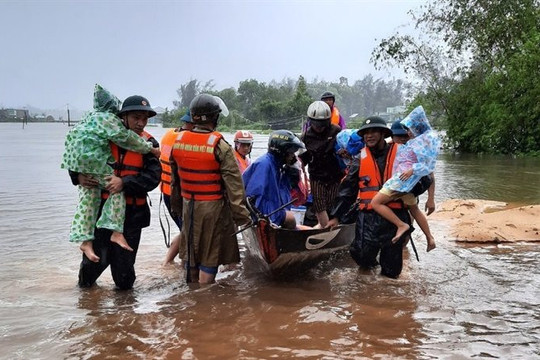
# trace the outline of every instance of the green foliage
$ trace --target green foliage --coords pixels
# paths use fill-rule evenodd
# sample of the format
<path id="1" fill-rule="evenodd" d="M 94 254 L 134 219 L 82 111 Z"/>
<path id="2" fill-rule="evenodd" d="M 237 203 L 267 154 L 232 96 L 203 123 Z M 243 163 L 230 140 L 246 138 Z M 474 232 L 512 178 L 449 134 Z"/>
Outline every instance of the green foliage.
<path id="1" fill-rule="evenodd" d="M 162 121 L 162 126 L 166 128 L 174 128 L 179 127 L 182 125 L 182 121 L 180 119 L 182 116 L 186 114 L 188 110 L 187 107 L 183 107 L 185 108 L 174 109 L 171 111 L 167 109 L 166 112 L 161 115 Z"/>
<path id="2" fill-rule="evenodd" d="M 536 0 L 443 0 L 430 3 L 416 19 L 416 25 L 428 38 L 395 35 L 382 41 L 372 55 L 372 61 L 378 66 L 398 65 L 421 81 L 422 85 L 410 106 L 421 104 L 435 114 L 436 123 L 447 127 L 448 140 L 457 150 L 476 153 L 533 154 L 540 153 L 540 84 L 537 79 L 540 72 L 540 2 Z"/>
<path id="3" fill-rule="evenodd" d="M 359 125 L 367 116 L 385 112 L 387 107 L 402 105 L 404 100 L 403 94 L 406 87 L 403 81 L 384 81 L 369 75 L 363 79 L 356 81 L 352 86 L 348 85 L 348 81 L 345 77 L 341 77 L 338 82 L 320 82 L 316 80 L 309 84 L 302 75 L 296 80 L 287 78 L 279 82 L 264 83 L 251 79 L 240 82 L 238 89 L 228 88 L 216 92 L 209 81 L 203 88 L 197 80 L 193 80 L 181 86 L 177 91 L 180 100 L 173 102 L 176 108 L 164 115 L 164 123 L 177 126 L 178 120 L 184 113 L 192 98 L 201 92 L 205 92 L 218 96 L 223 99 L 230 112 L 230 116 L 220 118 L 218 127 L 221 131 L 243 129 L 263 130 L 274 129 L 288 129 L 299 132 L 305 120 L 305 113 L 310 103 L 319 99 L 322 93 L 326 91 L 332 91 L 336 96 L 336 104 L 346 120 L 350 114 L 359 114 L 357 121 Z"/>

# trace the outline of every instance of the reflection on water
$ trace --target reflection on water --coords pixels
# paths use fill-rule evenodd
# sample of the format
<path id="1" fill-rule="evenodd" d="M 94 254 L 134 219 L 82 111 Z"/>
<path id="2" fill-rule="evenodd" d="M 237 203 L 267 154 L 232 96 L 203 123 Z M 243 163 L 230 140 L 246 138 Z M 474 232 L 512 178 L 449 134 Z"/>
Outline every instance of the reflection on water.
<path id="1" fill-rule="evenodd" d="M 437 186 L 437 199 L 460 198 L 470 198 L 508 202 L 519 204 L 540 204 L 540 198 L 540 158 L 517 159 L 506 156 L 497 156 L 453 154 L 442 154 L 439 158 L 436 174 L 442 185 Z"/>
<path id="2" fill-rule="evenodd" d="M 133 291 L 115 292 L 110 274 L 106 271 L 95 288 L 82 290 L 75 287 L 80 257 L 77 247 L 67 241 L 70 220 L 75 206 L 76 190 L 59 166 L 66 126 L 53 124 L 30 124 L 23 131 L 19 124 L 1 124 L 5 139 L 0 146 L 0 226 L 4 256 L 0 266 L 2 276 L 0 282 L 0 358 L 11 359 L 113 358 L 198 359 L 230 359 L 305 358 L 309 359 L 438 358 L 539 358 L 539 263 L 540 251 L 537 245 L 523 244 L 476 247 L 441 241 L 435 251 L 425 254 L 423 237 L 416 235 L 417 246 L 420 250 L 420 263 L 410 255 L 400 280 L 382 278 L 377 271 L 361 272 L 347 255 L 338 256 L 306 274 L 277 282 L 266 277 L 260 272 L 246 271 L 253 266 L 247 261 L 240 270 L 219 275 L 219 283 L 208 287 L 188 286 L 183 283 L 183 272 L 179 265 L 160 267 L 165 251 L 157 217 L 158 191 L 151 192 L 153 218 L 151 227 L 144 230 L 136 266 L 138 277 Z M 540 203 L 540 193 L 536 186 L 540 168 L 539 159 L 517 159 L 443 154 L 437 164 L 437 201 L 452 198 L 478 198 L 519 203 Z M 256 136 L 254 158 L 265 152 L 267 136 Z M 443 239 L 444 227 L 434 224 L 432 229 L 437 238 Z M 163 128 L 148 128 L 158 138 L 165 132 Z"/>

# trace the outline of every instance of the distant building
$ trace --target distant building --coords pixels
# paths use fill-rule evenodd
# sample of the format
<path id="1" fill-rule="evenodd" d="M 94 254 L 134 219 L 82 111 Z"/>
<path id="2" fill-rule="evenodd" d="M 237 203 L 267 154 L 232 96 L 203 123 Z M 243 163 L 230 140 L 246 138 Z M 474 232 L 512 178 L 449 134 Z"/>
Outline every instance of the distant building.
<path id="1" fill-rule="evenodd" d="M 168 110 L 158 106 L 153 108 L 156 112 L 157 114 L 153 117 L 149 119 L 148 123 L 151 124 L 160 124 L 163 122 L 162 115 Z"/>
<path id="2" fill-rule="evenodd" d="M 397 105 L 399 106 L 389 107 L 386 108 L 386 112 L 380 113 L 377 115 L 384 119 L 387 123 L 391 123 L 395 121 L 400 118 L 402 118 L 405 116 L 406 106 L 402 105 Z"/>
<path id="3" fill-rule="evenodd" d="M 30 118 L 28 111 L 29 110 L 23 109 L 0 109 L 0 121 L 9 122 L 27 120 Z"/>

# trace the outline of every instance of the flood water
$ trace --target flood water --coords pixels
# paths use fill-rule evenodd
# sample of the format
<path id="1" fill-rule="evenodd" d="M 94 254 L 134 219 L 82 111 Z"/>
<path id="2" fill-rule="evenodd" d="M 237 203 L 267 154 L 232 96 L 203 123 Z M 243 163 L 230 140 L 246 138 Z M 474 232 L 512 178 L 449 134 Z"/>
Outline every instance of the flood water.
<path id="1" fill-rule="evenodd" d="M 82 290 L 75 285 L 81 256 L 77 246 L 68 242 L 68 232 L 76 201 L 76 191 L 65 172 L 59 168 L 67 125 L 53 124 L 0 124 L 4 139 L 0 145 L 0 230 L 3 253 L 0 271 L 0 358 L 5 359 L 328 359 L 372 359 L 376 358 L 429 359 L 437 358 L 458 359 L 480 358 L 527 359 L 540 358 L 540 249 L 537 244 L 525 243 L 506 245 L 463 245 L 446 240 L 444 226 L 433 224 L 439 247 L 427 255 L 423 238 L 416 234 L 421 262 L 408 255 L 402 276 L 397 280 L 381 277 L 377 271 L 363 273 L 345 253 L 298 277 L 276 281 L 252 270 L 249 263 L 242 264 L 239 270 L 218 275 L 218 283 L 208 287 L 186 286 L 180 265 L 160 266 L 166 251 L 157 216 L 159 191 L 151 192 L 153 224 L 144 230 L 136 266 L 138 277 L 133 291 L 116 292 L 109 272 L 105 271 L 94 288 Z M 504 201 L 516 204 L 540 204 L 540 160 L 443 154 L 437 164 L 437 202 L 450 198 L 475 198 Z M 265 152 L 267 136 L 256 137 L 255 157 Z M 166 129 L 149 127 L 148 131 L 159 139 Z"/>

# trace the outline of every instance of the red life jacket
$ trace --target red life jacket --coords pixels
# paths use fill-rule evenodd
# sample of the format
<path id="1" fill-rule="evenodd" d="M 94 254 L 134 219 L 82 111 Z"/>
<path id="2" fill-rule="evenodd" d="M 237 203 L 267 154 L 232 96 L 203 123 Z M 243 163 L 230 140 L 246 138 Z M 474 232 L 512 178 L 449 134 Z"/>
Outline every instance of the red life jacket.
<path id="1" fill-rule="evenodd" d="M 358 197 L 360 210 L 372 210 L 371 201 L 375 195 L 382 187 L 382 186 L 392 175 L 393 164 L 398 147 L 396 144 L 390 144 L 386 159 L 386 167 L 385 167 L 382 180 L 377 163 L 368 147 L 364 147 L 361 152 L 359 175 L 359 188 Z M 388 207 L 396 209 L 400 209 L 405 207 L 401 201 L 393 201 L 386 204 Z"/>
<path id="2" fill-rule="evenodd" d="M 165 133 L 161 140 L 161 150 L 160 161 L 162 169 L 161 178 L 161 182 L 160 186 L 161 192 L 167 195 L 171 196 L 171 179 L 172 181 L 171 168 L 170 157 L 174 143 L 179 132 L 179 129 L 171 129 Z"/>
<path id="3" fill-rule="evenodd" d="M 234 154 L 241 173 L 242 175 L 244 172 L 250 164 L 249 158 L 246 155 L 245 159 L 238 151 L 234 150 Z"/>
<path id="4" fill-rule="evenodd" d="M 340 114 L 338 109 L 335 105 L 332 109 L 331 116 L 331 123 L 333 124 L 341 127 L 340 123 L 339 122 Z"/>
<path id="5" fill-rule="evenodd" d="M 114 143 L 110 142 L 111 151 L 115 161 L 113 165 L 115 175 L 119 177 L 130 175 L 137 175 L 142 170 L 144 165 L 143 154 L 125 150 L 120 148 Z M 127 205 L 135 205 L 140 206 L 146 204 L 146 197 L 125 196 Z M 148 140 L 153 137 L 148 133 L 144 131 L 140 136 L 144 139 Z M 109 193 L 107 192 L 102 192 L 102 199 L 108 199 Z"/>
<path id="6" fill-rule="evenodd" d="M 220 169 L 220 165 L 215 156 L 215 149 L 222 138 L 221 134 L 217 132 L 201 133 L 190 131 L 182 131 L 178 135 L 174 144 L 171 155 L 178 166 L 178 175 L 180 179 L 181 193 L 182 197 L 186 199 L 193 199 L 197 201 L 209 201 L 222 199 L 224 195 L 224 191 Z"/>

